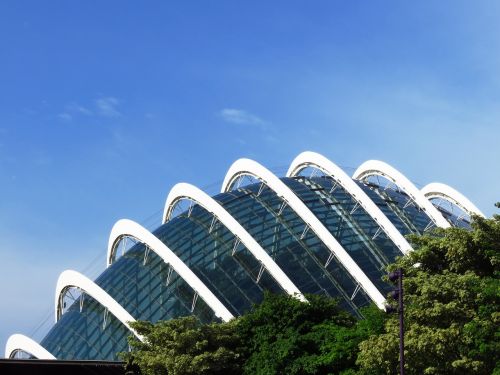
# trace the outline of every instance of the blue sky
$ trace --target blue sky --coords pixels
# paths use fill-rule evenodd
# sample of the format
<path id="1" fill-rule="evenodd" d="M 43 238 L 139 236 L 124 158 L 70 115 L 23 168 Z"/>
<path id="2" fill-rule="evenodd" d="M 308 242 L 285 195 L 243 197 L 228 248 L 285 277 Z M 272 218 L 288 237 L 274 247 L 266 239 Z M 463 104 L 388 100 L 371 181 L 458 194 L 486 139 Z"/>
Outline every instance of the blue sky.
<path id="1" fill-rule="evenodd" d="M 0 291 L 0 349 L 10 333 L 25 333 L 40 340 L 53 319 L 54 288 L 59 273 L 70 267 L 94 277 L 104 269 L 108 234 L 116 219 L 129 218 L 153 227 L 158 224 L 166 195 L 175 182 L 187 181 L 215 193 L 229 165 L 239 157 L 251 157 L 281 174 L 297 153 L 307 150 L 320 152 L 350 172 L 366 159 L 381 159 L 393 165 L 421 186 L 434 181 L 447 183 L 466 195 L 490 216 L 498 197 L 500 149 L 500 5 L 496 2 L 299 1 L 205 2 L 44 1 L 1 1 L 0 6 Z"/>

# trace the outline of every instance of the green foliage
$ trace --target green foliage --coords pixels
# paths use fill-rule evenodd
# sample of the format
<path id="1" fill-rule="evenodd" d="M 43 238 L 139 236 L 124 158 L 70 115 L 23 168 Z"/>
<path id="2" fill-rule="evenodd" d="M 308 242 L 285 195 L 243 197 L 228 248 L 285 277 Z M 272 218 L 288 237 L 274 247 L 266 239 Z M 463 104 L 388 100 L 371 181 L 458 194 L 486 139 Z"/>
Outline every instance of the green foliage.
<path id="1" fill-rule="evenodd" d="M 133 337 L 128 338 L 133 351 L 129 353 L 123 353 L 122 357 L 130 364 L 138 365 L 143 375 L 160 375 L 164 374 L 175 375 L 202 374 L 239 374 L 242 363 L 242 358 L 240 354 L 240 341 L 234 328 L 236 321 L 223 324 L 214 323 L 207 325 L 201 325 L 193 316 L 165 321 L 161 321 L 155 324 L 143 321 L 131 323 L 132 327 L 140 334 L 145 337 L 145 342 L 141 342 Z"/>
<path id="2" fill-rule="evenodd" d="M 385 316 L 378 308 L 372 306 L 363 310 L 366 319 L 360 321 L 338 308 L 337 301 L 324 296 L 308 295 L 306 303 L 287 295 L 274 295 L 266 292 L 263 302 L 242 317 L 235 319 L 228 323 L 201 325 L 192 317 L 159 322 L 155 324 L 144 322 L 136 322 L 131 325 L 147 339 L 142 343 L 131 336 L 130 341 L 133 351 L 121 354 L 131 367 L 138 365 L 144 375 L 155 374 L 173 374 L 177 375 L 200 374 L 334 374 L 340 373 L 351 374 L 350 369 L 355 368 L 355 364 L 358 344 L 372 334 L 382 332 Z"/>
<path id="3" fill-rule="evenodd" d="M 491 220 L 475 217 L 472 231 L 454 228 L 439 231 L 437 236 L 411 237 L 417 250 L 399 260 L 391 269 L 402 267 L 404 271 L 405 309 L 405 353 L 407 374 L 492 374 L 499 360 L 500 346 L 499 278 L 498 259 L 500 247 L 500 216 L 495 216 Z M 387 320 L 384 332 L 361 343 L 357 363 L 365 374 L 396 374 L 398 366 L 398 317 L 394 315 Z"/>
<path id="4" fill-rule="evenodd" d="M 250 312 L 239 319 L 237 327 L 240 336 L 246 344 L 245 354 L 247 358 L 244 368 L 244 374 L 317 374 L 338 373 L 355 365 L 357 345 L 372 332 L 382 328 L 383 315 L 375 308 L 368 309 L 366 313 L 372 319 L 359 325 L 352 316 L 339 309 L 335 300 L 323 296 L 307 295 L 308 303 L 304 303 L 290 296 L 266 294 L 264 301 Z"/>

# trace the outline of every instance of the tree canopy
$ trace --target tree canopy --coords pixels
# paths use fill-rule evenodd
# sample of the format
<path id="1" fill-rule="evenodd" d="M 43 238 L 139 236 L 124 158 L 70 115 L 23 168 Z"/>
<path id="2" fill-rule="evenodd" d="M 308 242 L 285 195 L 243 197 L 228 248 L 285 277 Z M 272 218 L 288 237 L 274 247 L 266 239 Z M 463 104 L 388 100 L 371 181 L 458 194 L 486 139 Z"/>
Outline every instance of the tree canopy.
<path id="1" fill-rule="evenodd" d="M 194 317 L 189 317 L 160 322 L 153 324 L 146 322 L 135 322 L 130 325 L 146 338 L 144 344 L 131 336 L 130 341 L 133 351 L 123 354 L 124 359 L 131 364 L 138 365 L 143 374 L 168 374 L 173 375 L 208 374 L 323 374 L 340 373 L 355 367 L 358 344 L 372 334 L 382 332 L 385 315 L 374 306 L 362 309 L 366 319 L 358 321 L 352 316 L 338 307 L 337 301 L 325 296 L 307 295 L 308 303 L 303 302 L 292 296 L 266 293 L 263 301 L 246 314 L 227 323 L 200 324 Z"/>
<path id="2" fill-rule="evenodd" d="M 381 332 L 383 327 L 384 315 L 375 307 L 364 309 L 367 320 L 358 321 L 351 315 L 339 309 L 337 301 L 324 296 L 307 295 L 308 304 L 290 296 L 267 294 L 262 304 L 255 306 L 253 310 L 240 318 L 236 327 L 239 335 L 245 343 L 244 354 L 246 359 L 243 369 L 244 374 L 323 374 L 338 373 L 355 366 L 357 348 L 360 342 L 371 334 Z"/>
<path id="3" fill-rule="evenodd" d="M 497 366 L 500 350 L 499 272 L 500 228 L 500 216 L 496 215 L 491 219 L 474 218 L 471 231 L 455 228 L 436 231 L 433 236 L 410 237 L 416 250 L 392 265 L 391 269 L 402 268 L 404 273 L 405 337 L 406 373 L 411 374 L 489 374 L 500 371 Z M 361 344 L 357 363 L 365 374 L 395 374 L 398 364 L 398 316 L 391 316 L 387 321 L 383 333 L 369 338 Z"/>
<path id="4" fill-rule="evenodd" d="M 159 375 L 168 374 L 172 375 L 217 374 L 241 374 L 242 358 L 240 345 L 241 341 L 234 328 L 238 320 L 222 324 L 216 323 L 202 325 L 192 316 L 166 321 L 161 321 L 154 324 L 142 321 L 134 322 L 130 324 L 137 332 L 145 337 L 145 341 L 141 342 L 134 338 L 129 338 L 132 351 L 128 353 L 123 353 L 123 357 L 128 363 L 137 365 L 143 375 Z"/>

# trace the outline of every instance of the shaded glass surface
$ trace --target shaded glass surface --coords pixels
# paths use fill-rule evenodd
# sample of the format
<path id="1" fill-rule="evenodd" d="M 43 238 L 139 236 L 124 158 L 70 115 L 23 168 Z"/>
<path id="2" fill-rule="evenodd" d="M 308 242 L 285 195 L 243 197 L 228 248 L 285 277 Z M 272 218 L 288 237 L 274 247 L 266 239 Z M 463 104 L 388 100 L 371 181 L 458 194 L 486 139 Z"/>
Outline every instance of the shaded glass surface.
<path id="1" fill-rule="evenodd" d="M 144 244 L 136 244 L 100 275 L 95 282 L 109 294 L 136 319 L 153 321 L 166 320 L 183 316 L 195 315 L 203 324 L 216 320 L 213 312 L 201 298 L 196 299 L 193 310 L 194 291 L 189 285 L 164 263 L 162 259 L 151 251 L 147 252 Z M 105 309 L 88 295 L 84 294 L 84 303 L 81 313 L 79 302 L 75 302 L 61 317 L 41 343 L 58 359 L 102 359 L 117 360 L 116 353 L 127 349 L 126 337 L 132 333 L 108 312 L 109 327 L 99 330 L 99 324 L 103 323 Z"/>
<path id="2" fill-rule="evenodd" d="M 431 202 L 441 213 L 445 218 L 452 226 L 466 229 L 470 230 L 471 228 L 470 218 L 468 214 L 455 205 L 448 203 L 445 207 L 442 203 L 440 199 L 432 199 Z"/>
<path id="3" fill-rule="evenodd" d="M 219 195 L 215 197 L 233 217 L 237 219 L 242 225 L 282 269 L 302 293 L 320 293 L 339 298 L 343 307 L 354 312 L 360 307 L 370 302 L 363 290 L 356 290 L 357 285 L 355 281 L 335 258 L 331 256 L 331 252 L 318 238 L 313 231 L 307 230 L 304 221 L 270 189 L 266 186 L 259 183 L 240 188 L 229 193 Z"/>
<path id="4" fill-rule="evenodd" d="M 403 213 L 391 207 L 392 201 L 389 197 L 380 194 L 376 191 L 370 186 L 361 181 L 354 180 L 358 185 L 378 207 L 382 212 L 403 236 L 410 234 L 418 234 L 418 230 L 409 222 L 409 218 L 405 217 Z"/>
<path id="5" fill-rule="evenodd" d="M 379 206 L 389 219 L 404 236 L 411 233 L 422 235 L 425 231 L 436 228 L 427 214 L 412 202 L 409 203 L 409 197 L 403 192 L 389 188 L 384 188 L 380 186 L 372 181 L 367 183 L 357 181 L 374 202 Z M 447 207 L 440 204 L 439 199 L 432 199 L 431 202 L 452 226 L 467 229 L 471 229 L 469 218 L 464 212 L 454 205 Z M 392 211 L 392 215 L 387 211 Z"/>
<path id="6" fill-rule="evenodd" d="M 76 359 L 91 359 L 118 360 L 117 352 L 128 350 L 127 336 L 131 334 L 126 327 L 119 322 L 111 313 L 107 313 L 105 308 L 87 294 L 84 298 L 82 311 L 80 313 L 80 303 L 77 299 L 61 317 L 42 341 L 41 344 L 45 348 L 57 358 L 69 360 Z"/>
<path id="7" fill-rule="evenodd" d="M 377 287 L 380 291 L 389 291 L 392 287 L 380 279 L 385 273 L 385 267 L 402 254 L 384 232 L 378 230 L 379 226 L 353 198 L 341 186 L 336 184 L 331 178 L 323 177 L 309 178 L 297 177 L 293 179 L 289 178 L 283 180 L 308 207 L 336 239 L 363 271 Z"/>
<path id="8" fill-rule="evenodd" d="M 427 214 L 422 210 L 410 199 L 408 195 L 401 191 L 397 191 L 390 187 L 388 188 L 384 188 L 372 182 L 368 182 L 366 185 L 380 196 L 400 219 L 410 228 L 412 232 L 421 235 L 426 231 L 436 227 L 435 226 Z"/>
<path id="9" fill-rule="evenodd" d="M 282 290 L 276 281 L 265 270 L 260 274 L 261 264 L 239 240 L 220 222 L 210 213 L 200 206 L 196 204 L 191 211 L 185 212 L 176 217 L 170 222 L 157 229 L 154 234 L 180 257 L 200 279 L 235 316 L 243 314 L 255 303 L 262 301 L 264 289 L 280 294 Z"/>
<path id="10" fill-rule="evenodd" d="M 121 257 L 113 263 L 111 267 L 100 275 L 95 282 L 107 292 L 136 319 L 141 320 L 156 321 L 191 315 L 196 316 L 200 321 L 205 323 L 214 320 L 213 312 L 202 299 L 197 299 L 193 311 L 192 309 L 195 292 L 188 284 L 155 253 L 140 242 L 134 246 Z"/>

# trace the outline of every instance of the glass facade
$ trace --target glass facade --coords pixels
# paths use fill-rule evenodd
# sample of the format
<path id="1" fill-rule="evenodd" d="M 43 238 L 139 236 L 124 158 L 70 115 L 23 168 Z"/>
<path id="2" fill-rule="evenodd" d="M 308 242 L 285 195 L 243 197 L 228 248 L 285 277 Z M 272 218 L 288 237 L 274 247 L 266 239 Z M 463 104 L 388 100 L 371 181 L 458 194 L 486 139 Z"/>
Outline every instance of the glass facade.
<path id="1" fill-rule="evenodd" d="M 231 192 L 214 197 L 253 237 L 289 277 L 302 293 L 321 293 L 334 297 L 339 297 L 342 304 L 356 314 L 358 307 L 368 304 L 369 300 L 363 291 L 357 294 L 351 302 L 351 297 L 356 289 L 356 282 L 336 259 L 330 256 L 331 252 L 317 237 L 313 231 L 306 228 L 306 224 L 275 192 L 264 185 L 259 183 L 240 188 Z M 227 194 L 231 194 L 234 199 L 228 199 Z"/>
<path id="2" fill-rule="evenodd" d="M 90 296 L 84 295 L 83 302 L 80 309 L 80 300 L 75 301 L 65 313 L 61 317 L 42 341 L 41 345 L 54 355 L 57 359 L 90 359 L 117 360 L 117 351 L 123 351 L 128 350 L 127 337 L 132 333 L 101 305 Z"/>
<path id="3" fill-rule="evenodd" d="M 252 304 L 260 302 L 263 294 L 263 290 L 268 290 L 278 293 L 282 291 L 278 283 L 265 271 L 259 276 L 261 265 L 236 237 L 211 214 L 199 206 L 195 206 L 189 215 L 187 212 L 181 214 L 154 232 L 156 236 L 162 240 L 209 288 L 234 316 L 242 314 L 250 308 Z"/>
<path id="4" fill-rule="evenodd" d="M 370 304 L 370 299 L 354 278 L 297 213 L 271 189 L 260 181 L 236 188 L 229 192 L 212 197 L 239 222 L 284 272 L 302 293 L 324 294 L 338 299 L 342 307 L 359 317 L 359 308 Z M 227 308 L 235 316 L 240 315 L 262 300 L 264 290 L 283 293 L 281 286 L 235 235 L 212 214 L 199 205 L 195 204 L 152 232 L 178 256 Z M 94 282 L 103 289 L 136 319 L 154 321 L 192 315 L 204 323 L 218 320 L 213 311 L 181 277 L 151 249 L 138 241 L 117 258 Z M 384 296 L 393 287 L 382 281 L 386 266 L 402 254 L 376 222 L 347 191 L 328 176 L 310 177 L 299 176 L 280 179 L 312 212 L 342 246 Z M 129 350 L 126 338 L 132 333 L 104 307 L 83 291 L 82 296 L 73 302 L 40 344 L 59 359 L 117 359 L 117 352 Z M 357 183 L 403 235 L 424 233 L 433 227 L 428 216 L 411 202 L 403 192 L 390 188 L 385 188 L 371 180 Z M 434 203 L 453 226 L 470 227 L 469 218 Z"/>
<path id="5" fill-rule="evenodd" d="M 393 212 L 405 223 L 411 233 L 422 235 L 425 231 L 432 229 L 434 225 L 430 217 L 412 201 L 410 197 L 405 193 L 390 186 L 383 187 L 371 180 L 367 182 L 367 187 L 373 191 L 382 198 Z"/>

